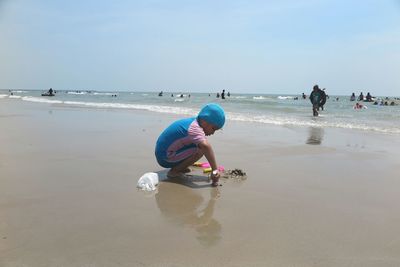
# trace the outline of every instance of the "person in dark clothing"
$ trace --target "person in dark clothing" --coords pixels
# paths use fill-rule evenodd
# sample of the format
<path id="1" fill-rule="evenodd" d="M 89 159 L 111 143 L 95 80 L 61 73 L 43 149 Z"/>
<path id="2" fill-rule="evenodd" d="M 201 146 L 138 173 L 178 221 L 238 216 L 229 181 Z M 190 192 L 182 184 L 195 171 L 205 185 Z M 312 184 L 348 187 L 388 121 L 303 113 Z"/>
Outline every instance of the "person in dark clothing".
<path id="1" fill-rule="evenodd" d="M 225 90 L 223 90 L 221 94 L 221 99 L 225 99 Z"/>
<path id="2" fill-rule="evenodd" d="M 322 95 L 321 91 L 323 91 L 319 89 L 318 85 L 316 85 L 313 87 L 313 91 L 310 93 L 310 97 L 309 98 L 312 104 L 313 116 L 318 116 L 318 110 L 322 101 Z"/>
<path id="3" fill-rule="evenodd" d="M 368 92 L 366 96 L 366 101 L 368 102 L 372 102 L 372 97 L 369 92 Z"/>
<path id="4" fill-rule="evenodd" d="M 362 92 L 361 92 L 358 98 L 358 101 L 363 101 L 364 100 L 364 96 Z"/>
<path id="5" fill-rule="evenodd" d="M 320 103 L 319 106 L 323 111 L 324 109 L 324 105 L 326 102 L 327 96 L 325 92 L 325 87 L 323 90 L 319 89 L 321 94 L 321 96 L 322 98 Z M 319 111 L 319 108 L 318 109 Z"/>

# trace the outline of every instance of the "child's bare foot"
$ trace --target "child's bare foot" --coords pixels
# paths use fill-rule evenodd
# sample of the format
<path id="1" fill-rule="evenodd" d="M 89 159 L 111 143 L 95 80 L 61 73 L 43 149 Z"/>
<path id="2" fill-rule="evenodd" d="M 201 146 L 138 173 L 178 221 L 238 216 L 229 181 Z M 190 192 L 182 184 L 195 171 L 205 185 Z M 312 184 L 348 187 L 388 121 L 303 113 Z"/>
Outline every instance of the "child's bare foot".
<path id="1" fill-rule="evenodd" d="M 183 173 L 190 173 L 191 171 L 191 170 L 188 166 L 184 171 L 183 169 Z"/>
<path id="2" fill-rule="evenodd" d="M 215 177 L 211 178 L 212 180 L 212 184 L 210 184 L 214 187 L 218 186 L 219 184 L 219 178 L 216 178 Z"/>
<path id="3" fill-rule="evenodd" d="M 167 174 L 167 177 L 170 178 L 186 178 L 186 175 L 184 173 L 180 172 L 178 172 L 170 170 Z"/>

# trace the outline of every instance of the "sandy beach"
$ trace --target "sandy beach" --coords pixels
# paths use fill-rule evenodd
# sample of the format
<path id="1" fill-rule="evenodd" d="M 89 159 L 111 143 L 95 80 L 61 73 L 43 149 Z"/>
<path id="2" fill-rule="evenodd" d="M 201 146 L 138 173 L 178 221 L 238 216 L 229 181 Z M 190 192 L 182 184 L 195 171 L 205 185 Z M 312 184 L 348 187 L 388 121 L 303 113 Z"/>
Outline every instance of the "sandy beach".
<path id="1" fill-rule="evenodd" d="M 180 181 L 165 180 L 165 170 L 157 165 L 154 155 L 155 141 L 162 130 L 180 116 L 132 110 L 115 111 L 36 103 L 17 102 L 12 99 L 0 99 L 0 266 L 8 267 L 25 266 L 277 266 L 400 266 L 400 178 L 400 136 L 343 129 L 269 126 L 252 123 L 227 121 L 225 128 L 209 138 L 215 150 L 218 162 L 227 169 L 240 168 L 247 173 L 247 180 L 222 179 L 219 188 L 212 188 L 200 170 L 194 170 L 190 180 Z M 136 183 L 144 172 L 158 172 L 162 180 L 156 193 L 148 194 L 137 190 Z"/>

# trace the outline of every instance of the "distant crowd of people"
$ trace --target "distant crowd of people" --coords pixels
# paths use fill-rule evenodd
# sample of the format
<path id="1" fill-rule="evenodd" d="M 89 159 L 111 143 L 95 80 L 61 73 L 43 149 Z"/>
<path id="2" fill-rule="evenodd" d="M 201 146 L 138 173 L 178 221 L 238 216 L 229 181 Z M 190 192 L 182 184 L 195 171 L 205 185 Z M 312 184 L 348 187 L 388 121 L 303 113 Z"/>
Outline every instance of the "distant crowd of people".
<path id="1" fill-rule="evenodd" d="M 226 99 L 226 96 L 229 97 L 231 96 L 230 92 L 225 93 L 225 92 L 224 88 L 221 93 L 217 92 L 216 94 L 216 98 Z M 161 91 L 158 94 L 158 96 L 162 97 L 164 93 L 165 92 Z M 184 94 L 178 94 L 179 97 L 183 98 L 184 96 Z M 174 95 L 175 94 L 171 93 L 171 97 L 174 97 Z M 190 98 L 191 96 L 189 93 L 188 97 Z M 211 94 L 208 95 L 211 96 Z"/>
<path id="2" fill-rule="evenodd" d="M 375 97 L 373 97 L 369 91 L 365 97 L 362 91 L 357 98 L 354 92 L 350 95 L 350 101 L 359 101 L 352 107 L 355 109 L 367 109 L 367 106 L 358 102 L 373 102 L 373 105 L 393 106 L 399 104 L 392 100 L 392 101 L 387 97 L 384 99 L 378 99 Z M 319 116 L 318 110 L 324 110 L 324 106 L 326 102 L 326 99 L 330 97 L 326 94 L 325 89 L 320 89 L 318 85 L 314 85 L 312 92 L 310 94 L 309 98 L 312 105 L 313 116 Z M 302 92 L 302 98 L 307 100 L 307 95 Z M 336 97 L 336 101 L 340 101 L 338 97 Z M 296 96 L 293 100 L 297 100 Z M 400 100 L 400 99 L 395 98 L 395 100 Z"/>
<path id="3" fill-rule="evenodd" d="M 373 105 L 377 105 L 392 106 L 396 105 L 396 102 L 394 101 L 389 101 L 391 100 L 387 97 L 384 99 L 376 99 L 374 96 L 373 98 L 369 92 L 368 92 L 366 96 L 364 97 L 363 93 L 361 92 L 357 99 L 356 98 L 354 91 L 350 97 L 350 101 L 354 101 L 373 102 Z M 357 103 L 356 104 L 355 109 L 357 109 L 361 106 L 364 106 L 361 104 Z M 356 105 L 358 104 L 358 106 Z"/>
<path id="4" fill-rule="evenodd" d="M 225 90 L 222 90 L 221 94 L 217 93 L 216 96 L 217 98 L 221 97 L 221 99 L 225 99 Z M 230 97 L 230 92 L 229 93 L 228 91 L 227 96 Z"/>

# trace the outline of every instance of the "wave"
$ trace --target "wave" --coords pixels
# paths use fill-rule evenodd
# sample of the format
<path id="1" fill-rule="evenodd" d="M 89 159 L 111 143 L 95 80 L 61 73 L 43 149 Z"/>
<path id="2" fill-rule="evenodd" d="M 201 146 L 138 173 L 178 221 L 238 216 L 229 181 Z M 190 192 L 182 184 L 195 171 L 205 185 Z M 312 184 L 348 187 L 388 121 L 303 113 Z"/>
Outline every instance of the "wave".
<path id="1" fill-rule="evenodd" d="M 288 99 L 292 100 L 295 98 L 292 96 L 279 96 L 276 98 L 283 100 L 288 100 Z"/>
<path id="2" fill-rule="evenodd" d="M 388 134 L 400 134 L 400 128 L 396 127 L 384 126 L 379 125 L 365 124 L 358 122 L 349 122 L 345 120 L 335 120 L 335 117 L 323 118 L 312 120 L 308 117 L 288 117 L 287 114 L 277 115 L 260 115 L 246 114 L 234 112 L 226 112 L 227 120 L 243 122 L 250 122 L 283 126 L 317 127 L 326 128 L 324 127 L 369 131 Z M 142 110 L 160 113 L 165 113 L 189 116 L 196 116 L 199 108 L 177 107 L 173 106 L 121 103 L 111 103 L 107 102 L 101 103 L 97 102 L 69 101 L 56 100 L 39 97 L 26 96 L 20 98 L 25 101 L 54 104 L 61 104 L 69 106 L 86 107 L 109 109 L 123 109 Z M 6 95 L 0 95 L 0 98 L 8 96 Z"/>
<path id="3" fill-rule="evenodd" d="M 24 101 L 35 102 L 40 103 L 44 103 L 57 104 L 61 104 L 64 102 L 60 100 L 53 100 L 46 98 L 38 97 L 26 96 L 21 98 Z"/>
<path id="4" fill-rule="evenodd" d="M 197 115 L 196 110 L 189 108 L 178 107 L 164 106 L 148 105 L 136 104 L 112 103 L 104 102 L 103 103 L 97 102 L 70 101 L 52 100 L 46 98 L 34 97 L 29 96 L 27 97 L 22 97 L 22 100 L 26 101 L 43 103 L 56 104 L 61 104 L 73 106 L 101 108 L 127 109 L 145 110 L 150 111 L 161 113 L 167 113 L 187 115 Z"/>
<path id="5" fill-rule="evenodd" d="M 79 95 L 83 95 L 88 93 L 86 92 L 78 92 L 68 91 L 67 94 Z"/>
<path id="6" fill-rule="evenodd" d="M 261 100 L 270 99 L 268 97 L 260 96 L 254 96 L 253 99 L 256 100 Z"/>
<path id="7" fill-rule="evenodd" d="M 337 121 L 307 120 L 299 118 L 288 118 L 285 116 L 259 116 L 245 115 L 237 113 L 228 113 L 227 118 L 232 121 L 251 122 L 267 124 L 282 126 L 297 126 L 306 127 L 337 128 L 357 130 L 379 132 L 377 133 L 396 134 L 400 134 L 400 129 L 395 127 L 383 127 L 375 126 L 364 124 L 359 124 L 342 121 Z"/>
<path id="8" fill-rule="evenodd" d="M 94 92 L 93 95 L 105 95 L 109 96 L 112 95 L 116 95 L 116 93 L 104 93 Z"/>

